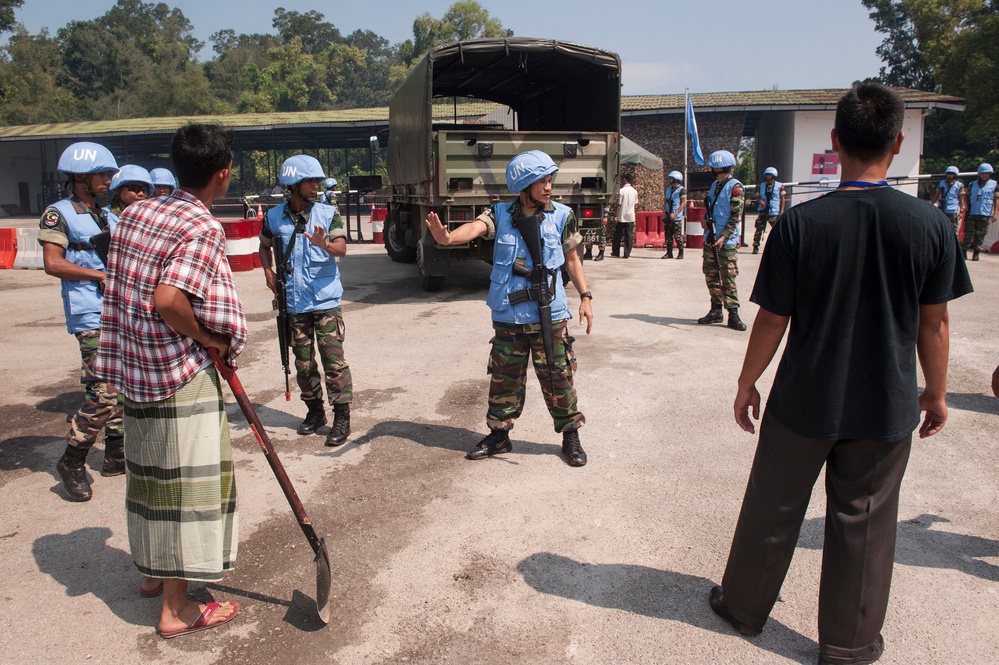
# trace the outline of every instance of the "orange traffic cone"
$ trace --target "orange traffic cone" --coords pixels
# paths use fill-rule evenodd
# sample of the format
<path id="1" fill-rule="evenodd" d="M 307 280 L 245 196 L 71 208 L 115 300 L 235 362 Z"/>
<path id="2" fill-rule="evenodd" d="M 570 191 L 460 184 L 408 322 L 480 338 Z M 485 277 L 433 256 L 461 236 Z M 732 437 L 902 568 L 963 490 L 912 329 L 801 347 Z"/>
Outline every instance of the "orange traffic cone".
<path id="1" fill-rule="evenodd" d="M 259 203 L 258 205 L 257 216 L 257 221 L 263 222 L 263 214 L 262 207 Z"/>

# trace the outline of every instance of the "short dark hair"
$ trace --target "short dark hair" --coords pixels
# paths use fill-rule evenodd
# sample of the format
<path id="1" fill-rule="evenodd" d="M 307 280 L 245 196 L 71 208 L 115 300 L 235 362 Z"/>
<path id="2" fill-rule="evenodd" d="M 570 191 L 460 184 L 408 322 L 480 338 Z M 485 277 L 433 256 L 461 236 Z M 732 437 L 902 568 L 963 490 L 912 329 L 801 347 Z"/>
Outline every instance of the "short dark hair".
<path id="1" fill-rule="evenodd" d="M 906 105 L 897 92 L 876 82 L 856 83 L 838 102 L 835 118 L 835 127 L 840 144 L 844 152 L 855 158 L 868 162 L 883 158 L 890 153 L 902 129 Z"/>
<path id="2" fill-rule="evenodd" d="M 174 168 L 180 186 L 200 189 L 208 185 L 212 177 L 221 170 L 229 167 L 232 160 L 231 144 L 233 137 L 233 131 L 218 124 L 206 124 L 188 123 L 176 131 L 171 143 L 171 155 Z"/>
<path id="3" fill-rule="evenodd" d="M 622 181 L 629 183 L 629 184 L 633 182 L 633 176 L 627 173 L 623 173 L 621 176 Z"/>

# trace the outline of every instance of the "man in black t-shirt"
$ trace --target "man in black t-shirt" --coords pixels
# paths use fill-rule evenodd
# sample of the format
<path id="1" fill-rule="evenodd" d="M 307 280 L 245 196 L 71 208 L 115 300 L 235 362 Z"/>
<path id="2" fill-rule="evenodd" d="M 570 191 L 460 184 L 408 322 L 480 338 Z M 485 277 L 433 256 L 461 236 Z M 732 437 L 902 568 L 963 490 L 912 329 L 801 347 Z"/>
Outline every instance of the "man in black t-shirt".
<path id="1" fill-rule="evenodd" d="M 949 340 L 947 302 L 972 291 L 962 254 L 947 217 L 937 208 L 885 186 L 886 171 L 901 147 L 904 103 L 892 90 L 873 83 L 856 84 L 839 102 L 831 138 L 844 172 L 839 190 L 788 210 L 778 221 L 765 248 L 751 300 L 761 306 L 753 326 L 734 405 L 735 420 L 747 433 L 756 431 L 748 412 L 759 418 L 760 395 L 754 385 L 773 358 L 790 322 L 790 331 L 761 424 L 758 446 L 722 584 L 710 590 L 710 607 L 745 636 L 760 633 L 776 600 L 790 563 L 814 483 L 825 464 L 827 503 L 819 607 L 820 663 L 853 664 L 876 662 L 883 650 L 882 628 L 886 611 L 892 572 L 900 485 L 908 459 L 914 427 L 923 438 L 938 433 L 947 419 L 946 378 Z M 917 355 L 926 380 L 922 395 L 917 391 Z"/>

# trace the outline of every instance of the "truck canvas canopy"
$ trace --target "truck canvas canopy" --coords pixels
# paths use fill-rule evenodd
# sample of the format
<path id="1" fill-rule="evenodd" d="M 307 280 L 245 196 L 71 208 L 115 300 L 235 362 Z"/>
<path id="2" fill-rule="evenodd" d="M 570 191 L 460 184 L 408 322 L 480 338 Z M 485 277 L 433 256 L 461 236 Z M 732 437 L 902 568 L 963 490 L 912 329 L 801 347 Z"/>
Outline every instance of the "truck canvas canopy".
<path id="1" fill-rule="evenodd" d="M 570 42 L 542 39 L 509 37 L 465 41 L 433 48 L 417 65 L 392 99 L 390 105 L 390 179 L 395 183 L 423 182 L 432 167 L 433 100 L 452 97 L 490 101 L 507 106 L 516 114 L 516 129 L 522 131 L 541 131 L 620 132 L 620 57 L 615 53 Z"/>

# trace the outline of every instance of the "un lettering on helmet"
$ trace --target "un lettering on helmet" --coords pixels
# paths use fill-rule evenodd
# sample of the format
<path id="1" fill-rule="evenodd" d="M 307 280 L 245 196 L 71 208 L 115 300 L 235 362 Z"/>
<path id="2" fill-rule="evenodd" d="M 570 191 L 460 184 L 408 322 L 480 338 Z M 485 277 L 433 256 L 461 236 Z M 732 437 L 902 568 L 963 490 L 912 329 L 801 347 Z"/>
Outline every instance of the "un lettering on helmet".
<path id="1" fill-rule="evenodd" d="M 73 160 L 83 160 L 96 161 L 97 157 L 97 151 L 86 148 L 83 148 L 74 150 L 73 155 Z"/>

